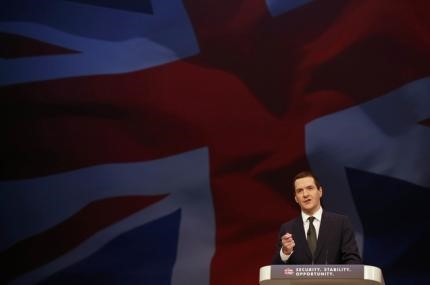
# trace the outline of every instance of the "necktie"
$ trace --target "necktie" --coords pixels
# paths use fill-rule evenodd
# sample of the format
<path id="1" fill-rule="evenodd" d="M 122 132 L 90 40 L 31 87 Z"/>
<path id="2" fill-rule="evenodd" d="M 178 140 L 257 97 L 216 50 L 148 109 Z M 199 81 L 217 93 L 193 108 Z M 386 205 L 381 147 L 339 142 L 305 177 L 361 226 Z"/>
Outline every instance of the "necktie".
<path id="1" fill-rule="evenodd" d="M 307 234 L 307 240 L 309 248 L 312 254 L 312 256 L 314 255 L 317 243 L 317 239 L 315 227 L 314 228 L 313 222 L 315 218 L 316 217 L 310 217 L 308 218 L 309 222 L 309 228 Z"/>

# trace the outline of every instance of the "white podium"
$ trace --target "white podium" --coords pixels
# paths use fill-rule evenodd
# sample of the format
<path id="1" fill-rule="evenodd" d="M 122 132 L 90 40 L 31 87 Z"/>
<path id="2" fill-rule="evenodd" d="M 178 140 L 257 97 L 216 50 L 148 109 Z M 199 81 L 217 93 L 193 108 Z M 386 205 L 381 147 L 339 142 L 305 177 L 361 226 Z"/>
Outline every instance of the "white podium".
<path id="1" fill-rule="evenodd" d="M 330 285 L 334 284 L 339 285 L 385 285 L 381 269 L 377 267 L 366 265 L 289 265 L 273 265 L 265 266 L 260 268 L 259 283 L 261 285 Z"/>

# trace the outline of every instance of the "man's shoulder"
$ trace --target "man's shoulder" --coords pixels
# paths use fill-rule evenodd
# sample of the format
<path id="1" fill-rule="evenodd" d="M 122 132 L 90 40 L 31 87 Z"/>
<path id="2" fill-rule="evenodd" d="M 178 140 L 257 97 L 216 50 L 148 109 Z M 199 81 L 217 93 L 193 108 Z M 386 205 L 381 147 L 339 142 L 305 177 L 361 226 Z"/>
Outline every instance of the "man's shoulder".
<path id="1" fill-rule="evenodd" d="M 345 215 L 333 212 L 327 211 L 326 212 L 324 209 L 322 218 L 324 219 L 324 218 L 337 221 L 341 221 L 348 220 L 348 217 Z"/>

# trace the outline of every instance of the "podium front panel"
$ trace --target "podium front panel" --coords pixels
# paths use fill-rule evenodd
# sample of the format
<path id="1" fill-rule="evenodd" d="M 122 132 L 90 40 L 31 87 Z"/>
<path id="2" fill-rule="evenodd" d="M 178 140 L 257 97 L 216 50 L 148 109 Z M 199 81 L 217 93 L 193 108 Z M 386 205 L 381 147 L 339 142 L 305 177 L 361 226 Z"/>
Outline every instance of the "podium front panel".
<path id="1" fill-rule="evenodd" d="M 273 265 L 260 268 L 260 285 L 325 285 L 334 284 L 357 285 L 384 285 L 384 282 L 381 270 L 377 267 L 365 265 Z"/>

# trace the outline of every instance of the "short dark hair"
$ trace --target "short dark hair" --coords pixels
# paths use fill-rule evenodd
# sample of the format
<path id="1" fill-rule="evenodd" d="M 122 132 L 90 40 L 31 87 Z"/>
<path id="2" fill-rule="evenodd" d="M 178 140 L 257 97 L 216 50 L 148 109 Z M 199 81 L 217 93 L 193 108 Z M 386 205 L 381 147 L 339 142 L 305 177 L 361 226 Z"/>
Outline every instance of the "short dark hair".
<path id="1" fill-rule="evenodd" d="M 307 171 L 302 171 L 295 175 L 295 176 L 293 180 L 293 189 L 295 192 L 295 181 L 301 178 L 310 177 L 312 177 L 314 180 L 315 184 L 318 189 L 322 186 L 321 185 L 317 177 L 310 171 L 306 170 Z"/>

